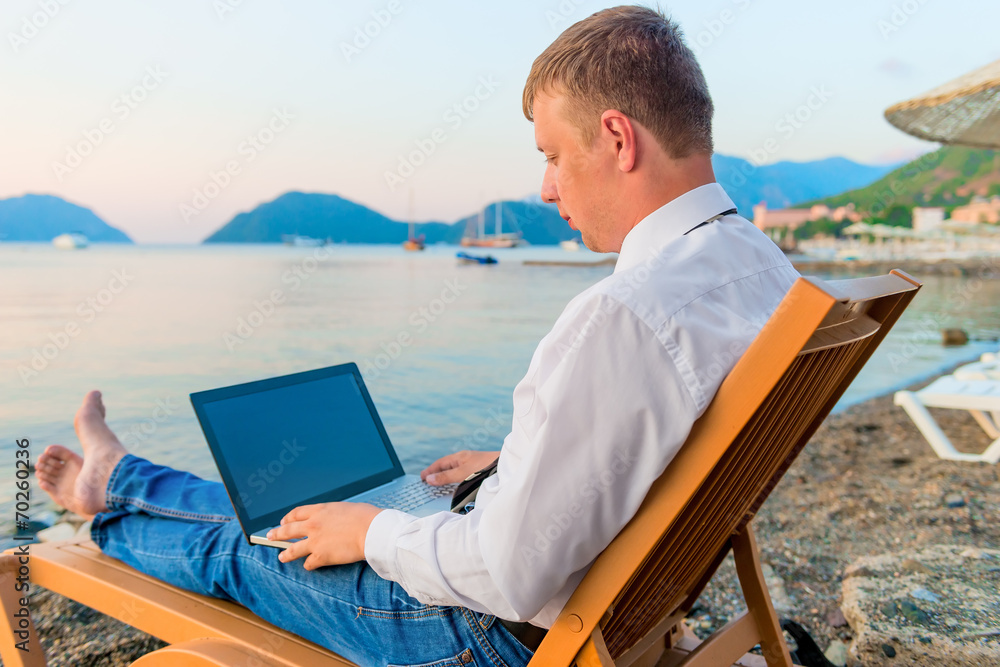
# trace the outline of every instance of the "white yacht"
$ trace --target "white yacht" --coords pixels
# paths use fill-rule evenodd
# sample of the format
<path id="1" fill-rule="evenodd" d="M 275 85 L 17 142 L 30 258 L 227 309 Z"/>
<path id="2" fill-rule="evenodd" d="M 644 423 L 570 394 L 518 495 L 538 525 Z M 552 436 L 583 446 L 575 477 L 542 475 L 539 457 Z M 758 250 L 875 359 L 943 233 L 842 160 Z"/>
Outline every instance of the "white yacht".
<path id="1" fill-rule="evenodd" d="M 89 244 L 88 238 L 80 232 L 71 232 L 58 235 L 52 239 L 52 243 L 56 248 L 69 250 L 86 248 Z"/>

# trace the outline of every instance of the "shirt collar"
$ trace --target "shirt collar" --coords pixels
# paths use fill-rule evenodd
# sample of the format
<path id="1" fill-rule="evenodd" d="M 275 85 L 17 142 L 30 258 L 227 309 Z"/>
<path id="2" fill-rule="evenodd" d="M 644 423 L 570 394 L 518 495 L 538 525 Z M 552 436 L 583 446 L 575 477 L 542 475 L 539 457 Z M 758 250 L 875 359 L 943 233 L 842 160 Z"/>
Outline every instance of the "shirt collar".
<path id="1" fill-rule="evenodd" d="M 710 183 L 691 190 L 678 197 L 651 213 L 637 224 L 624 238 L 614 272 L 616 273 L 637 266 L 672 241 L 682 236 L 695 226 L 736 206 L 719 183 Z"/>

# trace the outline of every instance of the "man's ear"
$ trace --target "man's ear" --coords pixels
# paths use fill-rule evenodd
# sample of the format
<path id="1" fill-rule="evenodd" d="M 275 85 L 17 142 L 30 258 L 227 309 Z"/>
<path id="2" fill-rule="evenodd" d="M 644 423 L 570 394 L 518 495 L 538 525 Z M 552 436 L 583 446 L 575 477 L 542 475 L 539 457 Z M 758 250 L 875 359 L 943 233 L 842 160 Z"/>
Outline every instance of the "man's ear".
<path id="1" fill-rule="evenodd" d="M 619 169 L 624 172 L 630 172 L 635 166 L 637 155 L 637 134 L 635 126 L 630 118 L 618 110 L 608 109 L 601 115 L 601 131 L 614 148 Z"/>

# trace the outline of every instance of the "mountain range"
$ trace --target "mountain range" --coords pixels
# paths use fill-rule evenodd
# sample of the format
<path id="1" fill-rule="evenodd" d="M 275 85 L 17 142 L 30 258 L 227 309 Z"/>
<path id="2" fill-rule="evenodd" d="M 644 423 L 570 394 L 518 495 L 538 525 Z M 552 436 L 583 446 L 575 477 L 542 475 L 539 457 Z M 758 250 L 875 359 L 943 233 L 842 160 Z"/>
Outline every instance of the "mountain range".
<path id="1" fill-rule="evenodd" d="M 130 237 L 120 230 L 109 225 L 89 209 L 77 205 L 52 195 L 27 194 L 23 196 L 0 200 L 0 241 L 50 241 L 61 233 L 80 232 L 94 242 L 132 243 Z"/>
<path id="2" fill-rule="evenodd" d="M 284 235 L 297 235 L 348 243 L 400 243 L 408 237 L 408 225 L 336 194 L 288 192 L 249 211 L 240 213 L 205 239 L 204 243 L 279 243 Z M 717 154 L 712 157 L 716 175 L 744 216 L 751 217 L 753 205 L 765 200 L 770 208 L 780 208 L 837 194 L 864 186 L 885 175 L 893 167 L 864 165 L 840 157 L 805 163 L 785 162 L 759 166 L 740 158 Z M 0 201 L 0 239 L 8 241 L 47 241 L 62 233 L 79 230 L 94 242 L 132 242 L 127 235 L 103 221 L 91 211 L 51 195 L 27 195 Z M 534 245 L 553 244 L 579 236 L 558 214 L 557 208 L 534 195 L 524 199 L 490 203 L 482 212 L 487 232 L 493 232 L 498 205 L 501 211 L 503 231 L 520 231 L 525 240 Z M 427 243 L 458 243 L 468 227 L 476 228 L 480 211 L 454 221 L 426 221 L 415 225 L 417 235 L 423 234 Z"/>
<path id="3" fill-rule="evenodd" d="M 899 165 L 889 165 L 877 166 L 860 164 L 842 157 L 835 157 L 804 163 L 785 161 L 759 166 L 741 158 L 715 154 L 713 158 L 713 166 L 717 180 L 726 190 L 742 214 L 749 219 L 752 215 L 752 206 L 765 201 L 769 209 L 786 208 L 802 202 L 814 200 L 865 186 L 882 177 Z"/>
<path id="4" fill-rule="evenodd" d="M 298 235 L 349 243 L 402 243 L 408 236 L 407 225 L 337 195 L 317 193 L 290 192 L 238 215 L 206 239 L 204 243 L 278 243 L 283 235 Z M 833 158 L 807 163 L 783 162 L 758 167 L 744 159 L 715 154 L 713 162 L 719 182 L 725 187 L 744 216 L 751 217 L 753 205 L 765 200 L 770 208 L 782 208 L 804 200 L 831 195 L 868 184 L 891 170 L 892 166 L 863 165 L 843 158 Z M 501 202 L 502 228 L 506 231 L 519 230 L 527 242 L 536 245 L 553 244 L 579 236 L 559 215 L 556 206 L 545 203 L 537 195 L 518 200 Z M 478 212 L 451 223 L 427 222 L 415 224 L 416 235 L 423 234 L 427 243 L 458 243 L 468 226 L 477 226 Z M 486 232 L 493 232 L 498 203 L 493 202 L 483 210 Z"/>
<path id="5" fill-rule="evenodd" d="M 329 240 L 336 243 L 401 243 L 408 238 L 408 225 L 394 220 L 354 202 L 333 194 L 288 192 L 247 212 L 239 214 L 224 226 L 205 239 L 204 243 L 277 243 L 286 235 L 296 235 Z M 552 244 L 579 236 L 559 215 L 556 207 L 535 198 L 490 203 L 482 212 L 486 233 L 494 232 L 498 208 L 501 216 L 501 228 L 505 231 L 519 230 L 526 241 L 536 245 Z M 453 223 L 427 222 L 414 224 L 416 236 L 423 235 L 427 244 L 443 243 L 458 244 L 468 226 L 478 227 L 478 213 L 463 218 Z"/>
<path id="6" fill-rule="evenodd" d="M 957 146 L 944 146 L 893 170 L 866 186 L 845 191 L 839 194 L 803 201 L 800 205 L 804 207 L 821 202 L 833 208 L 851 203 L 860 211 L 877 217 L 892 207 L 901 207 L 908 210 L 915 206 L 929 206 L 949 208 L 966 204 L 975 196 L 987 196 L 1000 195 L 1000 151 L 968 148 Z"/>

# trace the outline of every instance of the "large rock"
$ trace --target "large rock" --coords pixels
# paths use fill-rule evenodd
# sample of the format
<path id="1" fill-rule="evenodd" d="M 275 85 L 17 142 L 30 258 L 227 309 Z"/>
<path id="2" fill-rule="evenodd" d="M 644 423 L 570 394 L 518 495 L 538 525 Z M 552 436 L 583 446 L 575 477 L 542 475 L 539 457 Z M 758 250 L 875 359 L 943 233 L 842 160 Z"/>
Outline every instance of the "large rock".
<path id="1" fill-rule="evenodd" d="M 842 586 L 842 610 L 855 634 L 850 656 L 866 665 L 1000 665 L 1000 551 L 996 550 L 942 545 L 859 559 L 846 571 Z"/>

